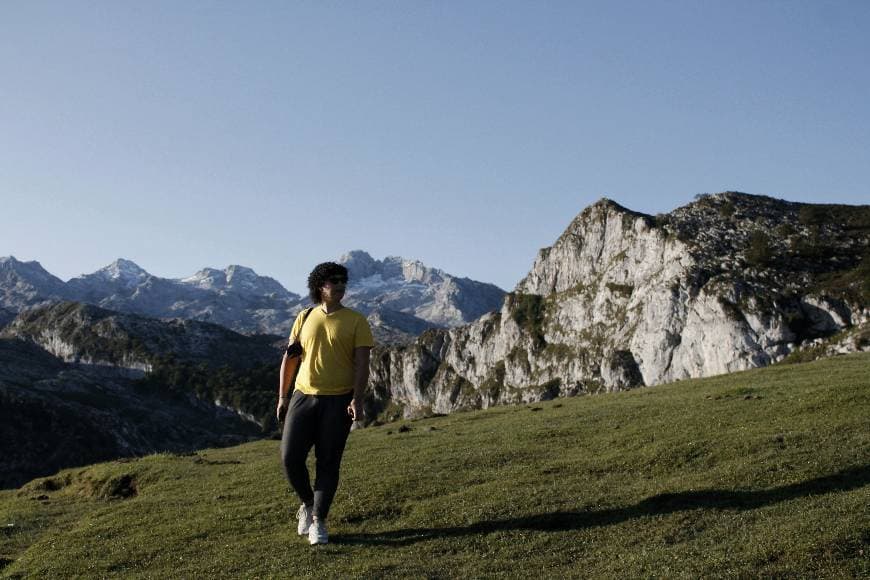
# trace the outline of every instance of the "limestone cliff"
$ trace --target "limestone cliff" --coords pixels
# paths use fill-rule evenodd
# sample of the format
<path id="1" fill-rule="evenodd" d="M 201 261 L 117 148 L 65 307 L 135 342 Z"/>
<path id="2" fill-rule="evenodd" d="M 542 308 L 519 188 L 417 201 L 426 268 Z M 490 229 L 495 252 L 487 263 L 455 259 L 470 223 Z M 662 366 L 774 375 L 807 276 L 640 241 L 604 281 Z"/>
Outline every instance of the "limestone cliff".
<path id="1" fill-rule="evenodd" d="M 167 357 L 214 367 L 225 365 L 236 367 L 249 367 L 274 361 L 281 358 L 276 344 L 284 344 L 280 336 L 263 335 L 245 336 L 216 324 L 182 319 L 160 320 L 112 311 L 88 304 L 73 302 L 58 302 L 22 312 L 0 332 L 0 338 L 14 338 L 34 343 L 65 362 L 78 363 L 128 369 L 133 371 L 150 372 L 156 360 Z"/>
<path id="2" fill-rule="evenodd" d="M 843 330 L 865 327 L 870 319 L 870 206 L 807 205 L 733 192 L 702 196 L 691 204 L 664 215 L 651 216 L 633 212 L 603 198 L 577 216 L 552 246 L 541 250 L 529 273 L 505 299 L 500 309 L 462 327 L 428 330 L 411 345 L 375 351 L 373 358 L 371 412 L 387 415 L 420 415 L 576 394 L 610 391 L 741 370 L 778 362 L 802 345 L 823 340 Z M 839 348 L 867 350 L 866 338 L 853 338 Z"/>

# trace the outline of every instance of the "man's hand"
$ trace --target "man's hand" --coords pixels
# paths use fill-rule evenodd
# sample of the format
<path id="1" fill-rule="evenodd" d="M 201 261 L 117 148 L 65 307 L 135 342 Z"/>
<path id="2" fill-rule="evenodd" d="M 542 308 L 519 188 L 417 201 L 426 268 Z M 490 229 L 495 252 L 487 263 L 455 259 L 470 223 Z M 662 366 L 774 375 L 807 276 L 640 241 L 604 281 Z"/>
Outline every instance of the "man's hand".
<path id="1" fill-rule="evenodd" d="M 351 417 L 352 421 L 363 421 L 365 413 L 364 412 L 362 402 L 354 398 L 350 403 L 347 409 L 347 414 Z"/>
<path id="2" fill-rule="evenodd" d="M 289 398 L 280 398 L 279 399 L 276 411 L 276 416 L 279 423 L 283 422 L 287 412 L 289 404 Z"/>

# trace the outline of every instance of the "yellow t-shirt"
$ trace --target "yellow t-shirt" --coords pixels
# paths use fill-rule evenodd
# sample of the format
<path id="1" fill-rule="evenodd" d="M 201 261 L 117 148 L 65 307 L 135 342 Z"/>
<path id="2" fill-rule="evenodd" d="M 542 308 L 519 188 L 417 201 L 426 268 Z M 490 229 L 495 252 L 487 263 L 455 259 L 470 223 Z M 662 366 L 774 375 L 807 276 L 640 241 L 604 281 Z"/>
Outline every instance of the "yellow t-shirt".
<path id="1" fill-rule="evenodd" d="M 328 314 L 324 313 L 321 307 L 315 306 L 303 324 L 300 340 L 303 350 L 300 366 L 294 388 L 306 394 L 317 395 L 336 395 L 345 394 L 353 390 L 354 348 L 375 346 L 368 320 L 361 313 L 346 307 Z M 297 340 L 304 310 L 297 317 L 290 333 L 290 342 Z"/>

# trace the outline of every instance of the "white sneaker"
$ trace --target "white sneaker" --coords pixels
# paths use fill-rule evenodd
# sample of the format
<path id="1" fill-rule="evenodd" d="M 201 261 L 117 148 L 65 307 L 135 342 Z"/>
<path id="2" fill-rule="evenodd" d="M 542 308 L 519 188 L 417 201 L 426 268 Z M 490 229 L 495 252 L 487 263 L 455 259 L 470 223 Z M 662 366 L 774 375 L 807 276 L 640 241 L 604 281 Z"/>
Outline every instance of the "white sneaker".
<path id="1" fill-rule="evenodd" d="M 318 520 L 314 520 L 311 525 L 308 532 L 309 540 L 310 545 L 324 544 L 328 543 L 328 535 L 325 522 Z"/>
<path id="2" fill-rule="evenodd" d="M 296 516 L 298 520 L 297 531 L 298 535 L 302 536 L 308 534 L 311 527 L 313 514 L 313 508 L 302 504 L 297 512 Z"/>

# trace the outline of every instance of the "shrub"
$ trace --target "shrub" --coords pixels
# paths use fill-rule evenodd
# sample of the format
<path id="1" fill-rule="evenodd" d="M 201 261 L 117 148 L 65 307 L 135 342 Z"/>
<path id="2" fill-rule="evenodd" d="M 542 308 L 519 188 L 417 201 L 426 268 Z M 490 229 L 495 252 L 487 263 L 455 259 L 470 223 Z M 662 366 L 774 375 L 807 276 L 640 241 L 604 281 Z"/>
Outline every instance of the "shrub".
<path id="1" fill-rule="evenodd" d="M 746 259 L 749 264 L 753 266 L 763 266 L 768 264 L 771 260 L 773 256 L 773 252 L 771 248 L 768 236 L 763 231 L 757 230 L 751 234 L 746 254 Z"/>
<path id="2" fill-rule="evenodd" d="M 736 322 L 742 323 L 746 322 L 745 316 L 738 306 L 720 295 L 718 301 L 724 312 L 730 319 Z"/>
<path id="3" fill-rule="evenodd" d="M 829 217 L 828 215 L 827 206 L 821 205 L 803 205 L 799 211 L 799 222 L 805 225 L 823 225 Z"/>
<path id="4" fill-rule="evenodd" d="M 620 294 L 626 297 L 630 297 L 634 290 L 634 286 L 630 285 L 614 283 L 607 283 L 606 286 L 612 293 L 616 294 Z"/>
<path id="5" fill-rule="evenodd" d="M 276 381 L 279 370 L 277 364 L 265 364 L 246 369 L 233 369 L 227 366 L 211 370 L 203 364 L 180 361 L 171 357 L 157 357 L 154 362 L 152 371 L 137 381 L 139 387 L 165 396 L 181 399 L 192 393 L 200 398 L 212 401 L 218 399 L 224 404 L 259 418 L 270 418 L 269 424 L 261 424 L 263 431 L 268 432 L 274 425 L 273 407 L 276 395 Z"/>
<path id="6" fill-rule="evenodd" d="M 545 308 L 543 296 L 532 294 L 522 294 L 518 293 L 511 295 L 508 306 L 511 313 L 511 317 L 518 326 L 530 335 L 538 346 L 544 345 L 543 328 L 544 316 Z"/>
<path id="7" fill-rule="evenodd" d="M 787 238 L 797 233 L 796 228 L 792 224 L 788 223 L 782 223 L 775 229 L 777 236 L 783 238 Z"/>
<path id="8" fill-rule="evenodd" d="M 505 373 L 505 361 L 499 361 L 491 370 L 484 381 L 480 386 L 480 392 L 484 395 L 489 397 L 491 401 L 497 400 L 504 386 Z"/>
<path id="9" fill-rule="evenodd" d="M 821 276 L 819 280 L 819 289 L 835 296 L 846 298 L 865 305 L 870 299 L 870 249 L 863 256 L 861 261 L 854 268 Z"/>

